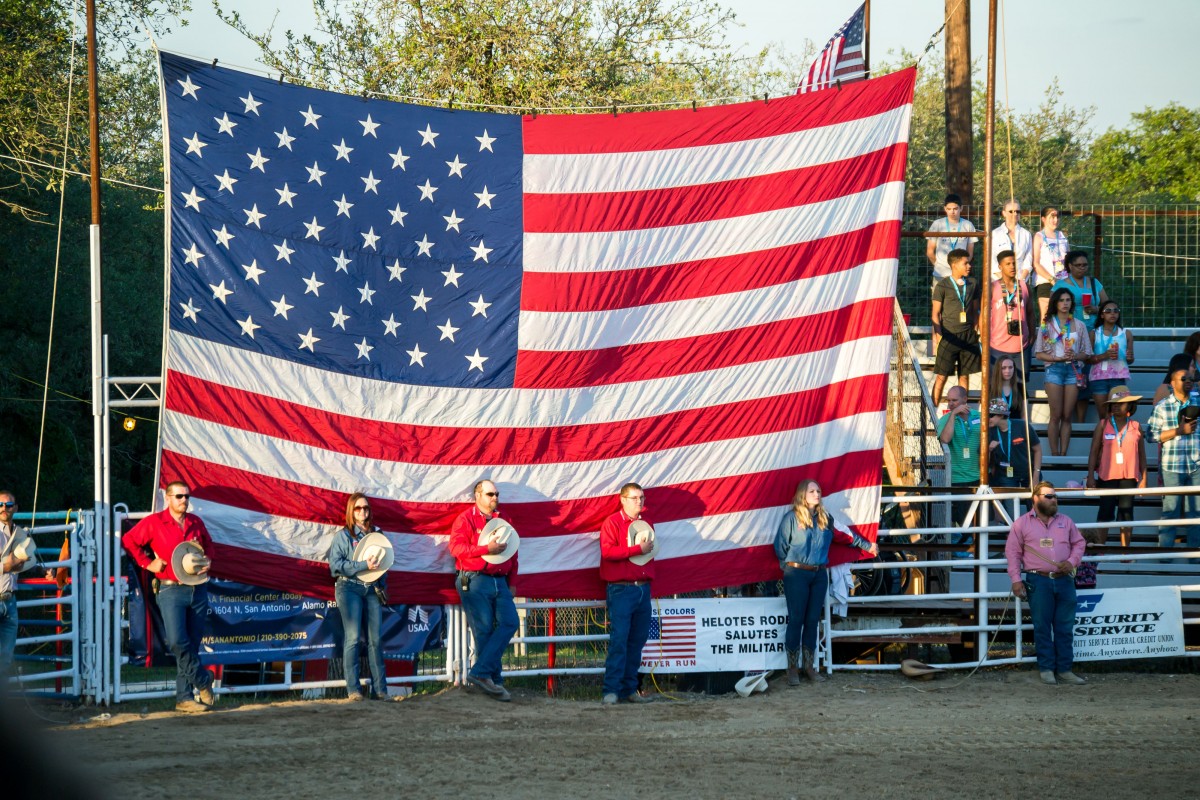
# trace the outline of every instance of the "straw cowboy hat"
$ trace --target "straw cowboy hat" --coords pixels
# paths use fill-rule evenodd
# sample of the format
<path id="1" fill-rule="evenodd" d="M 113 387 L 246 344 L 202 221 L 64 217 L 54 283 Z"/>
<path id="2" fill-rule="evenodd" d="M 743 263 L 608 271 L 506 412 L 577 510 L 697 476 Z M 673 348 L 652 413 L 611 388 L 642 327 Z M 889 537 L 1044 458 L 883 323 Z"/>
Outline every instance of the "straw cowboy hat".
<path id="1" fill-rule="evenodd" d="M 378 567 L 373 570 L 363 570 L 354 576 L 359 580 L 366 583 L 373 583 L 388 571 L 394 563 L 394 549 L 391 542 L 382 532 L 374 531 L 361 538 L 356 545 L 352 555 L 353 561 L 366 561 L 371 558 L 378 558 Z"/>
<path id="2" fill-rule="evenodd" d="M 173 550 L 170 560 L 172 568 L 178 582 L 185 585 L 199 585 L 207 582 L 210 577 L 208 572 L 201 573 L 198 571 L 210 565 L 212 561 L 205 554 L 201 545 L 197 542 L 189 540 L 182 542 Z"/>
<path id="3" fill-rule="evenodd" d="M 768 672 L 763 672 L 757 674 L 749 675 L 738 681 L 735 686 L 735 690 L 739 696 L 745 698 L 756 692 L 766 692 L 768 688 Z"/>
<path id="4" fill-rule="evenodd" d="M 13 571 L 17 573 L 24 572 L 36 565 L 38 561 L 35 541 L 23 530 L 17 529 L 3 556 L 13 555 L 17 560 L 23 560 L 23 564 Z"/>
<path id="5" fill-rule="evenodd" d="M 935 675 L 943 671 L 942 669 L 935 668 L 914 659 L 906 659 L 901 662 L 900 669 L 903 675 L 912 679 L 919 680 L 932 680 Z"/>
<path id="6" fill-rule="evenodd" d="M 628 528 L 628 545 L 640 544 L 648 539 L 652 545 L 651 551 L 645 553 L 633 555 L 629 559 L 632 563 L 643 566 L 658 555 L 659 547 L 654 528 L 647 522 L 643 520 L 634 520 Z"/>
<path id="7" fill-rule="evenodd" d="M 490 564 L 500 564 L 512 558 L 516 553 L 520 544 L 520 538 L 517 532 L 508 521 L 495 517 L 486 524 L 479 537 L 478 545 L 487 545 L 495 532 L 498 537 L 499 541 L 505 545 L 504 549 L 496 554 L 486 554 L 481 557 Z"/>

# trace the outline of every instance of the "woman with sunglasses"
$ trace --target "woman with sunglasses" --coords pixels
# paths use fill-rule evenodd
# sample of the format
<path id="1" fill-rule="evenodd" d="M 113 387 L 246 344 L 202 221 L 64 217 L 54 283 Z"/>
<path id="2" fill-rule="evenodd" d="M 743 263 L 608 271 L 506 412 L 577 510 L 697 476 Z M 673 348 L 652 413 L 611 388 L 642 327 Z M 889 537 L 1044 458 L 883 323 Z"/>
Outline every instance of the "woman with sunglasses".
<path id="1" fill-rule="evenodd" d="M 380 529 L 373 525 L 370 501 L 363 493 L 355 492 L 348 498 L 345 515 L 345 527 L 335 533 L 329 554 L 330 570 L 335 579 L 335 597 L 343 626 L 343 664 L 349 701 L 364 701 L 359 678 L 359 640 L 364 618 L 366 623 L 368 661 L 371 675 L 371 698 L 376 699 L 387 699 L 381 635 L 382 604 L 373 586 L 355 577 L 361 572 L 378 568 L 379 560 L 373 557 L 363 561 L 355 561 L 352 554 L 361 538 Z"/>
<path id="2" fill-rule="evenodd" d="M 1100 313 L 1090 334 L 1094 356 L 1089 375 L 1089 383 L 1099 420 L 1103 421 L 1108 417 L 1107 400 L 1109 394 L 1115 387 L 1127 384 L 1130 377 L 1130 367 L 1134 362 L 1134 340 L 1131 332 L 1123 328 L 1119 306 L 1113 300 L 1105 300 L 1101 302 Z"/>

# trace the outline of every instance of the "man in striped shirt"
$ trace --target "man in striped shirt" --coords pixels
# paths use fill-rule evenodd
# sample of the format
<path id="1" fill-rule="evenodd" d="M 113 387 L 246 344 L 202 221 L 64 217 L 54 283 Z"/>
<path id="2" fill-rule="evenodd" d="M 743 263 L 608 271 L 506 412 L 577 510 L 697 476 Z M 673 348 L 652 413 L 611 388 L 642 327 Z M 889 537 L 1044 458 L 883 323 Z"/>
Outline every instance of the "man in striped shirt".
<path id="1" fill-rule="evenodd" d="M 1188 405 L 1193 383 L 1182 359 L 1172 362 L 1172 370 L 1169 376 L 1172 393 L 1156 405 L 1149 420 L 1149 441 L 1161 443 L 1160 473 L 1165 487 L 1200 487 L 1200 436 L 1197 432 L 1197 421 L 1195 417 L 1189 419 L 1181 413 Z M 1200 495 L 1193 494 L 1179 495 L 1163 495 L 1162 515 L 1165 520 L 1174 518 L 1191 520 L 1200 517 Z M 1159 533 L 1159 544 L 1163 547 L 1173 547 L 1178 536 L 1185 535 L 1188 549 L 1200 548 L 1200 526 L 1162 526 Z"/>

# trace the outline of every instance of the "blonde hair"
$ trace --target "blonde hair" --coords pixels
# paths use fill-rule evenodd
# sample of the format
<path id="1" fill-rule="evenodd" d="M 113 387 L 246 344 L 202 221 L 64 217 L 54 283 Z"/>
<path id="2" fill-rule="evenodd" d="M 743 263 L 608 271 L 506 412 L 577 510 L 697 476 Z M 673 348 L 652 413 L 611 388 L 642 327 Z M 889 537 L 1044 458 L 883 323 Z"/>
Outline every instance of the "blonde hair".
<path id="1" fill-rule="evenodd" d="M 805 500 L 805 496 L 810 486 L 816 486 L 820 490 L 820 485 L 814 479 L 806 479 L 799 484 L 793 497 L 792 504 L 798 525 L 802 529 L 815 528 L 826 529 L 830 527 L 830 518 L 822 503 L 818 503 L 815 509 L 810 511 Z"/>

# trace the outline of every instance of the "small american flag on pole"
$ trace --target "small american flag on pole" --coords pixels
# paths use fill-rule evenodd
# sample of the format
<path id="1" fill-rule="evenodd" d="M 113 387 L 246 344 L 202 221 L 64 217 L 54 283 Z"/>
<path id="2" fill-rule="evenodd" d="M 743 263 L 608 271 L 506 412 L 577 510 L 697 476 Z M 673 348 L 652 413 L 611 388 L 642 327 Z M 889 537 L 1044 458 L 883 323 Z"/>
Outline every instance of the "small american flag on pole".
<path id="1" fill-rule="evenodd" d="M 832 87 L 839 82 L 844 84 L 866 78 L 866 64 L 864 56 L 865 3 L 838 30 L 814 60 L 798 88 L 797 94 L 816 91 Z"/>

